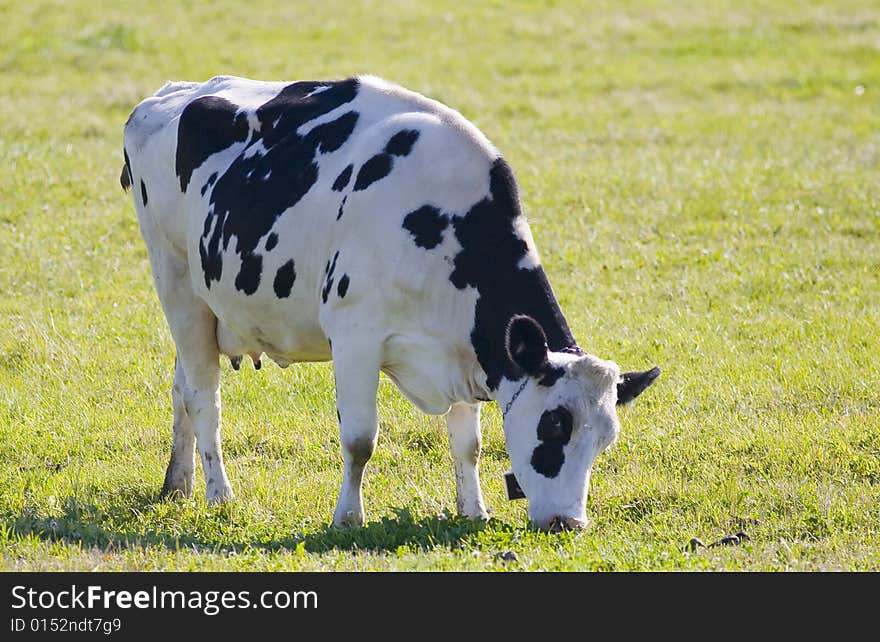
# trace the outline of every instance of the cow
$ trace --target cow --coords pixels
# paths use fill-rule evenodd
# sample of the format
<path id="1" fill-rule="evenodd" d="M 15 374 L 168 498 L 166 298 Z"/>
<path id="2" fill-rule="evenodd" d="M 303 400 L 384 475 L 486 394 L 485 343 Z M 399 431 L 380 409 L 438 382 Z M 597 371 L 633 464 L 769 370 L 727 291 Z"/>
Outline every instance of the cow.
<path id="1" fill-rule="evenodd" d="M 172 389 L 173 439 L 162 494 L 192 494 L 197 443 L 210 503 L 233 498 L 221 450 L 220 355 L 227 355 L 236 371 L 247 354 L 258 369 L 264 354 L 283 367 L 295 362 L 333 361 L 343 461 L 342 483 L 333 517 L 334 526 L 364 525 L 362 478 L 378 439 L 376 394 L 381 371 L 425 414 L 445 415 L 455 473 L 458 514 L 477 520 L 488 519 L 479 481 L 481 403 L 495 400 L 502 409 L 504 435 L 512 472 L 528 501 L 529 518 L 537 528 L 550 531 L 584 527 L 590 471 L 596 457 L 618 437 L 617 405 L 631 401 L 656 379 L 659 369 L 623 374 L 615 363 L 585 353 L 576 343 L 550 285 L 521 207 L 513 170 L 479 129 L 456 110 L 372 75 L 329 81 L 267 82 L 222 75 L 202 83 L 170 82 L 135 107 L 124 128 L 123 188 L 130 186 L 157 293 L 177 349 Z"/>

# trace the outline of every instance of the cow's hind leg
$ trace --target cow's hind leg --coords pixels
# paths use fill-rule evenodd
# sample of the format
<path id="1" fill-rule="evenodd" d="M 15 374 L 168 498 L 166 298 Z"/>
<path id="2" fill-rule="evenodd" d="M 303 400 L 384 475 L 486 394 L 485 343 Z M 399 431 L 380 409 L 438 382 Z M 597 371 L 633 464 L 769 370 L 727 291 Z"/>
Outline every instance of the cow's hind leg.
<path id="1" fill-rule="evenodd" d="M 195 433 L 185 407 L 184 396 L 186 381 L 182 365 L 179 358 L 175 358 L 175 372 L 171 395 L 173 408 L 173 436 L 171 458 L 166 472 L 165 479 L 161 494 L 164 497 L 179 493 L 186 497 L 191 495 L 194 482 L 195 458 Z"/>
<path id="2" fill-rule="evenodd" d="M 217 502 L 233 497 L 223 462 L 220 438 L 220 426 L 219 351 L 217 341 L 217 321 L 212 311 L 193 291 L 185 258 L 179 256 L 165 245 L 149 217 L 141 217 L 142 232 L 147 243 L 154 280 L 177 351 L 177 363 L 172 394 L 175 421 L 171 462 L 166 473 L 165 491 L 181 490 L 186 495 L 187 485 L 192 488 L 192 440 L 196 438 L 206 480 L 206 495 L 209 502 Z"/>
<path id="3" fill-rule="evenodd" d="M 185 411 L 192 425 L 192 430 L 196 438 L 206 482 L 206 497 L 210 504 L 233 498 L 233 495 L 223 461 L 220 430 L 221 422 L 221 403 L 219 381 L 219 354 L 216 337 L 216 319 L 211 311 L 201 300 L 194 297 L 186 302 L 179 302 L 179 309 L 168 312 L 169 321 L 184 374 L 183 401 Z"/>
<path id="4" fill-rule="evenodd" d="M 362 526 L 365 520 L 362 495 L 362 484 L 364 469 L 374 450 L 378 435 L 378 425 L 376 401 L 379 377 L 381 342 L 342 337 L 334 341 L 332 349 L 336 382 L 337 409 L 339 414 L 341 443 L 344 465 L 342 483 L 332 523 L 337 526 Z"/>
<path id="5" fill-rule="evenodd" d="M 456 502 L 458 514 L 472 519 L 485 520 L 488 516 L 480 489 L 478 466 L 481 446 L 480 413 L 481 404 L 456 403 L 452 405 L 447 415 L 447 427 L 451 452 L 453 456 L 457 497 Z"/>

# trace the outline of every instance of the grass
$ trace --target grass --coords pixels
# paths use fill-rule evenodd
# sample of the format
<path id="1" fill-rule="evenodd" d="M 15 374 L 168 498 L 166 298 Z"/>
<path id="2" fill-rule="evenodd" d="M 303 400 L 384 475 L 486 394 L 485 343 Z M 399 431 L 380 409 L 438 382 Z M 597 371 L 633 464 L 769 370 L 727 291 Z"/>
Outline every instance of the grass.
<path id="1" fill-rule="evenodd" d="M 880 123 L 880 9 L 870 1 L 823 2 L 433 2 L 197 3 L 1 2 L 0 13 L 0 569 L 15 570 L 874 570 L 880 567 Z M 269 79 L 314 79 L 376 73 L 448 103 L 473 120 L 498 145 L 518 174 L 525 211 L 554 287 L 581 346 L 630 370 L 660 364 L 664 377 L 621 415 L 622 437 L 594 466 L 585 532 L 547 535 L 528 530 L 524 503 L 505 501 L 501 477 L 508 465 L 497 407 L 484 409 L 483 489 L 494 518 L 479 526 L 454 517 L 454 477 L 442 418 L 422 416 L 384 378 L 380 387 L 380 443 L 365 480 L 368 526 L 347 532 L 328 528 L 342 471 L 329 364 L 223 372 L 224 448 L 237 501 L 221 510 L 206 506 L 202 479 L 192 500 L 157 501 L 170 446 L 173 345 L 155 294 L 130 197 L 119 189 L 122 126 L 132 106 L 170 79 L 203 80 L 220 72 Z M 708 543 L 739 530 L 752 538 L 740 546 L 685 550 L 692 536 Z M 518 562 L 496 561 L 497 551 L 515 550 Z"/>

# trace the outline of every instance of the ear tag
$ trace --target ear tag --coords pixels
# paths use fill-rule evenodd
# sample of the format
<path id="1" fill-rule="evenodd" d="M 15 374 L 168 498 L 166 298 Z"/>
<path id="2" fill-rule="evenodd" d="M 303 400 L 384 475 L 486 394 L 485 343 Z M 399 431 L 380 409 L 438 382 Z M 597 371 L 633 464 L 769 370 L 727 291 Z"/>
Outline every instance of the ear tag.
<path id="1" fill-rule="evenodd" d="M 508 500 L 524 499 L 526 497 L 512 471 L 508 471 L 504 475 L 506 493 Z"/>

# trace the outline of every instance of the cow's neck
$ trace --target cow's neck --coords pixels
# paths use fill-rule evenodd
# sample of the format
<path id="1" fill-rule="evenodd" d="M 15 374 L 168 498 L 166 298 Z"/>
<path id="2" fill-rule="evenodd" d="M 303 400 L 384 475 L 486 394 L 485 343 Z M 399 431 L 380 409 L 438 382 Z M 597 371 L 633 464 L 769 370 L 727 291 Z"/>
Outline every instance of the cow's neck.
<path id="1" fill-rule="evenodd" d="M 494 288 L 482 293 L 475 310 L 476 321 L 471 337 L 477 358 L 486 375 L 486 386 L 496 393 L 502 377 L 517 382 L 522 376 L 521 371 L 509 359 L 505 341 L 507 326 L 515 315 L 528 315 L 538 322 L 546 334 L 549 351 L 581 353 L 571 332 L 542 267 L 538 266 L 531 270 L 518 270 L 496 284 Z"/>
<path id="2" fill-rule="evenodd" d="M 486 386 L 494 395 L 502 378 L 519 377 L 515 367 L 508 358 L 505 343 L 506 327 L 514 315 L 523 314 L 534 318 L 544 329 L 550 350 L 557 351 L 577 347 L 538 257 L 521 210 L 515 177 L 506 162 L 500 156 L 492 164 L 489 175 L 490 195 L 476 203 L 465 215 L 453 218 L 454 234 L 462 248 L 455 258 L 451 281 L 459 289 L 474 287 L 478 292 L 471 342 L 480 365 L 486 374 Z"/>

